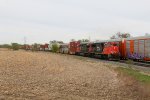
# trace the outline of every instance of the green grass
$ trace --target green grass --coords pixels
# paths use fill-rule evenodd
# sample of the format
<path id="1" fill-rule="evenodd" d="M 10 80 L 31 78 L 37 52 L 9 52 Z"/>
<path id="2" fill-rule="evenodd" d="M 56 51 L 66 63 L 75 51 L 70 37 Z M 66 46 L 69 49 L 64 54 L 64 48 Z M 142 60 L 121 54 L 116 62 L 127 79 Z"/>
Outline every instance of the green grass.
<path id="1" fill-rule="evenodd" d="M 150 83 L 150 76 L 140 73 L 140 71 L 132 69 L 133 68 L 126 68 L 118 67 L 117 70 L 124 73 L 125 74 L 126 74 L 133 77 L 134 78 L 139 81 L 145 83 Z"/>

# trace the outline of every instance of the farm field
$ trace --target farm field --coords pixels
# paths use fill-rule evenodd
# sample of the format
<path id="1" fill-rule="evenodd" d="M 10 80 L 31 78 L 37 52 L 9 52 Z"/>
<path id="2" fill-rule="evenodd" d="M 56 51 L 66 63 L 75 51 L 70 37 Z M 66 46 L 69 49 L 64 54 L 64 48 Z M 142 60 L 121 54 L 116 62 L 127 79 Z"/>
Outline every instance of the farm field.
<path id="1" fill-rule="evenodd" d="M 15 99 L 36 100 L 65 100 L 150 100 L 149 94 L 145 95 L 139 88 L 138 83 L 130 78 L 124 78 L 124 76 L 120 76 L 120 74 L 113 69 L 119 65 L 111 65 L 105 62 L 99 62 L 91 60 L 86 60 L 78 59 L 75 57 L 69 55 L 65 55 L 46 52 L 39 52 L 21 51 L 23 50 L 18 51 L 14 51 L 2 49 L 0 51 L 0 99 L 9 100 Z"/>

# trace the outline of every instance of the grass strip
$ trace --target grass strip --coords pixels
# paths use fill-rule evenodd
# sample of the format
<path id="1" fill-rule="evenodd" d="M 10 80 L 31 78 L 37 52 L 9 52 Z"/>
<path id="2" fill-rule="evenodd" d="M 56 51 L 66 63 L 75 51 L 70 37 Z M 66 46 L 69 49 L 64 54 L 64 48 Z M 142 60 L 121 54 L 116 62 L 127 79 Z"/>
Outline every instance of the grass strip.
<path id="1" fill-rule="evenodd" d="M 120 72 L 122 72 L 130 76 L 131 76 L 137 80 L 141 82 L 150 84 L 150 76 L 148 75 L 146 75 L 137 70 L 135 70 L 131 68 L 129 68 L 117 67 L 117 70 Z"/>

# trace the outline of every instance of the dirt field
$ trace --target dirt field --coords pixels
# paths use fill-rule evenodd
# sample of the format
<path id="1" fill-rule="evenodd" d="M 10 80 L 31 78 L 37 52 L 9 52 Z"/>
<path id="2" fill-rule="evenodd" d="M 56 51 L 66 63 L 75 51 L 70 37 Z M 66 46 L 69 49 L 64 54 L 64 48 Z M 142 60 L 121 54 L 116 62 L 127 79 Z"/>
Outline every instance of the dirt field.
<path id="1" fill-rule="evenodd" d="M 86 61 L 69 56 L 64 55 L 40 52 L 13 51 L 9 51 L 1 50 L 0 53 L 0 100 L 2 99 L 6 100 L 19 99 L 29 100 L 28 99 L 34 100 L 32 99 L 39 100 L 48 100 L 46 99 L 53 100 L 95 100 L 140 100 L 145 99 L 139 95 L 137 89 L 130 84 L 126 85 L 124 80 L 118 79 L 117 73 L 110 68 L 109 69 L 109 64 L 103 63 L 102 62 Z"/>

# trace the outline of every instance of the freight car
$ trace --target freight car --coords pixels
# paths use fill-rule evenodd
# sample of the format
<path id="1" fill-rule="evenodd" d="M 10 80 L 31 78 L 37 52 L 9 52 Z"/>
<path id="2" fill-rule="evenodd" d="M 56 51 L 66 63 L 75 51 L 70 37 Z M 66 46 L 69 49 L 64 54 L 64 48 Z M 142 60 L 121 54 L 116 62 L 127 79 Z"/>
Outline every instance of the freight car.
<path id="1" fill-rule="evenodd" d="M 73 41 L 69 43 L 69 54 L 79 54 L 80 52 L 80 41 Z"/>
<path id="2" fill-rule="evenodd" d="M 44 50 L 46 51 L 50 51 L 49 48 L 49 44 L 46 43 L 44 46 Z"/>
<path id="3" fill-rule="evenodd" d="M 24 46 L 25 50 L 32 50 L 32 45 L 29 45 L 25 44 Z"/>
<path id="4" fill-rule="evenodd" d="M 41 48 L 38 50 L 43 51 L 45 50 L 45 45 L 41 44 L 40 47 Z"/>
<path id="5" fill-rule="evenodd" d="M 127 39 L 125 39 L 125 47 L 124 49 L 126 50 L 126 54 L 125 57 L 129 59 L 132 59 L 138 61 L 150 61 L 150 36 L 144 36 L 140 37 L 136 37 Z"/>
<path id="6" fill-rule="evenodd" d="M 64 54 L 68 54 L 69 52 L 68 44 L 61 44 L 59 48 L 59 52 Z"/>

